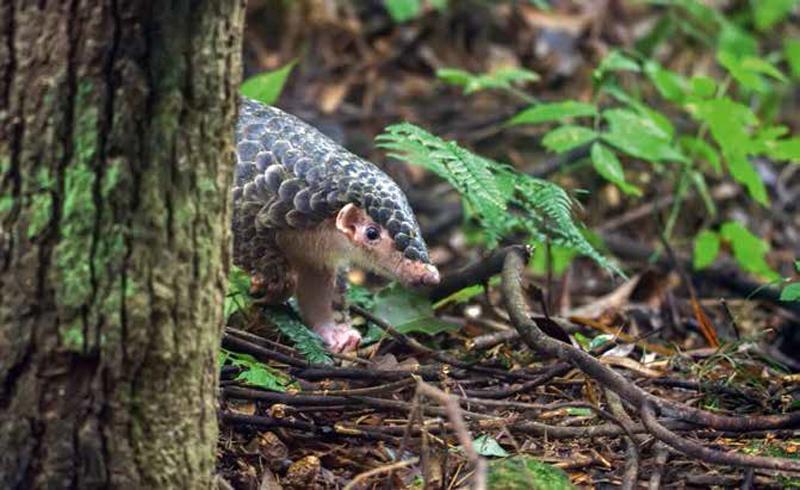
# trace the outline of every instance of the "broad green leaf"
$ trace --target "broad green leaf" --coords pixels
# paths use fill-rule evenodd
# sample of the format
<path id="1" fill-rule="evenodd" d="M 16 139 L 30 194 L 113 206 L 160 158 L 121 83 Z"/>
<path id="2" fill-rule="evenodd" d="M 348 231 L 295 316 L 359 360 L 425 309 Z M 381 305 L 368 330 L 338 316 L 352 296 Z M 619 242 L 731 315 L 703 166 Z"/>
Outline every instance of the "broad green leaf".
<path id="1" fill-rule="evenodd" d="M 670 101 L 679 103 L 684 99 L 686 82 L 684 78 L 679 74 L 673 71 L 664 68 L 654 61 L 649 61 L 644 65 L 644 70 L 659 92 L 661 96 Z"/>
<path id="2" fill-rule="evenodd" d="M 800 38 L 789 38 L 784 43 L 784 54 L 792 76 L 795 79 L 800 79 Z"/>
<path id="3" fill-rule="evenodd" d="M 703 230 L 696 236 L 694 244 L 693 265 L 696 270 L 701 270 L 709 266 L 714 262 L 720 251 L 720 241 L 718 233 L 708 230 Z"/>
<path id="4" fill-rule="evenodd" d="M 416 17 L 420 13 L 422 6 L 421 0 L 384 0 L 384 5 L 395 23 L 403 23 Z"/>
<path id="5" fill-rule="evenodd" d="M 776 66 L 765 59 L 760 57 L 747 56 L 742 59 L 741 64 L 742 68 L 769 76 L 779 81 L 784 82 L 788 81 L 784 73 L 779 70 Z"/>
<path id="6" fill-rule="evenodd" d="M 748 69 L 742 64 L 742 58 L 731 52 L 720 50 L 717 54 L 717 60 L 742 87 L 759 92 L 763 92 L 768 89 L 760 73 L 756 71 Z"/>
<path id="7" fill-rule="evenodd" d="M 624 171 L 620 162 L 615 153 L 600 142 L 596 142 L 592 145 L 591 152 L 591 157 L 594 168 L 604 178 L 618 186 L 624 192 L 632 195 L 641 196 L 641 190 L 625 181 Z"/>
<path id="8" fill-rule="evenodd" d="M 602 139 L 609 144 L 632 156 L 653 162 L 668 161 L 686 161 L 685 157 L 672 143 L 668 134 L 652 119 L 627 109 L 611 109 L 603 112 L 603 117 L 609 124 L 609 132 L 602 134 Z"/>
<path id="9" fill-rule="evenodd" d="M 755 274 L 771 281 L 780 280 L 780 276 L 766 263 L 766 255 L 769 250 L 769 246 L 767 242 L 752 234 L 749 230 L 739 223 L 735 222 L 725 222 L 720 229 L 720 236 L 729 242 L 737 262 L 742 269 Z"/>
<path id="10" fill-rule="evenodd" d="M 395 284 L 394 286 L 384 289 L 376 295 L 374 314 L 390 323 L 401 333 L 420 332 L 430 335 L 434 335 L 441 332 L 457 330 L 458 326 L 436 318 L 434 314 L 431 302 L 424 296 L 408 290 Z"/>
<path id="11" fill-rule="evenodd" d="M 596 80 L 600 80 L 609 72 L 623 71 L 640 72 L 641 69 L 638 62 L 618 50 L 614 49 L 604 58 L 594 72 L 593 76 Z"/>
<path id="12" fill-rule="evenodd" d="M 550 245 L 550 255 L 552 272 L 557 278 L 562 276 L 577 254 L 575 250 L 554 245 Z M 534 252 L 530 262 L 531 269 L 535 274 L 544 275 L 548 273 L 547 258 L 547 248 L 544 243 L 533 241 Z"/>
<path id="13" fill-rule="evenodd" d="M 721 148 L 730 172 L 734 179 L 746 186 L 751 197 L 760 203 L 766 205 L 768 201 L 766 189 L 760 177 L 748 160 L 748 156 L 753 148 L 753 139 L 750 134 L 750 130 L 757 122 L 757 118 L 747 106 L 734 101 L 726 97 L 699 102 L 690 107 L 695 117 L 707 124 L 714 139 Z"/>
<path id="14" fill-rule="evenodd" d="M 787 161 L 800 162 L 800 136 L 795 136 L 795 137 L 773 141 L 767 143 L 766 153 L 773 159 L 781 161 Z"/>
<path id="15" fill-rule="evenodd" d="M 253 303 L 249 293 L 250 289 L 250 276 L 238 267 L 232 266 L 229 273 L 227 293 L 224 302 L 224 317 L 227 321 L 234 312 L 246 310 Z"/>
<path id="16" fill-rule="evenodd" d="M 473 77 L 473 75 L 467 71 L 455 68 L 441 68 L 436 71 L 436 77 L 441 80 L 447 83 L 460 86 L 465 86 Z"/>
<path id="17" fill-rule="evenodd" d="M 488 73 L 480 74 L 475 74 L 456 68 L 444 68 L 437 70 L 436 74 L 439 79 L 447 83 L 460 86 L 464 88 L 464 93 L 468 94 L 482 90 L 493 89 L 510 89 L 514 83 L 536 82 L 539 78 L 538 74 L 527 69 L 512 67 L 504 67 Z"/>
<path id="18" fill-rule="evenodd" d="M 277 100 L 291 72 L 297 61 L 295 60 L 274 71 L 264 72 L 249 78 L 241 85 L 241 94 L 269 105 L 274 104 Z"/>
<path id="19" fill-rule="evenodd" d="M 568 415 L 578 417 L 590 417 L 594 415 L 593 409 L 578 407 L 567 407 L 566 411 Z"/>
<path id="20" fill-rule="evenodd" d="M 595 105 L 571 100 L 561 102 L 540 104 L 524 110 L 512 118 L 509 122 L 510 125 L 525 124 L 536 124 L 551 121 L 558 121 L 563 122 L 566 118 L 587 117 L 591 117 L 597 115 L 598 111 Z"/>
<path id="21" fill-rule="evenodd" d="M 755 24 L 757 29 L 763 31 L 767 30 L 786 19 L 792 11 L 794 7 L 798 5 L 798 0 L 756 0 L 749 2 L 753 10 Z"/>
<path id="22" fill-rule="evenodd" d="M 692 77 L 690 81 L 692 95 L 701 98 L 710 98 L 714 96 L 717 90 L 717 83 L 713 78 L 701 75 Z"/>
<path id="23" fill-rule="evenodd" d="M 477 296 L 483 293 L 484 289 L 483 285 L 477 284 L 464 288 L 436 302 L 433 306 L 435 310 L 449 303 L 464 303 Z"/>
<path id="24" fill-rule="evenodd" d="M 722 28 L 718 40 L 719 49 L 730 53 L 734 53 L 738 56 L 757 56 L 759 45 L 758 40 L 743 29 L 731 22 L 723 21 Z"/>
<path id="25" fill-rule="evenodd" d="M 796 282 L 788 285 L 783 288 L 781 292 L 780 300 L 788 302 L 791 301 L 800 301 L 800 282 Z"/>
<path id="26" fill-rule="evenodd" d="M 517 455 L 510 458 L 494 460 L 489 463 L 488 482 L 488 488 L 495 490 L 571 490 L 575 489 L 565 472 L 560 469 L 541 462 L 527 455 Z"/>
<path id="27" fill-rule="evenodd" d="M 706 161 L 713 170 L 718 174 L 722 173 L 722 168 L 719 154 L 715 148 L 705 141 L 692 136 L 684 136 L 679 139 L 679 143 L 687 156 L 691 160 L 698 158 Z"/>
<path id="28" fill-rule="evenodd" d="M 252 385 L 257 386 L 274 391 L 284 392 L 288 386 L 292 383 L 292 380 L 284 374 L 260 362 L 250 355 L 241 353 L 228 351 L 223 349 L 225 354 L 223 362 L 228 362 L 232 365 L 242 369 L 236 379 Z"/>
<path id="29" fill-rule="evenodd" d="M 597 133 L 593 130 L 585 127 L 572 125 L 565 125 L 557 128 L 547 133 L 542 140 L 542 145 L 549 150 L 558 153 L 562 153 L 573 149 L 590 142 L 597 138 Z"/>
<path id="30" fill-rule="evenodd" d="M 473 446 L 475 450 L 479 455 L 489 457 L 505 457 L 510 456 L 508 452 L 500 446 L 496 439 L 488 435 L 485 434 L 478 437 L 473 440 Z"/>

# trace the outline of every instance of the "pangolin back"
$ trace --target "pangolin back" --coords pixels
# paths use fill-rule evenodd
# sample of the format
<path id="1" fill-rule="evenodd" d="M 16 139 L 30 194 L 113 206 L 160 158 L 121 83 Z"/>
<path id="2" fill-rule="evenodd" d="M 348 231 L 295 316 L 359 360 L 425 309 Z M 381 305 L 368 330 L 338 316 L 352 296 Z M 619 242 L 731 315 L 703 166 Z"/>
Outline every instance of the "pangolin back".
<path id="1" fill-rule="evenodd" d="M 428 253 L 413 212 L 403 192 L 391 178 L 371 163 L 351 153 L 303 121 L 276 108 L 243 97 L 236 128 L 237 162 L 233 192 L 234 218 L 233 228 L 235 261 L 245 267 L 254 268 L 253 264 L 271 252 L 270 236 L 274 230 L 310 228 L 333 216 L 349 202 L 363 208 L 371 218 L 387 229 L 397 248 L 409 259 L 429 263 Z"/>

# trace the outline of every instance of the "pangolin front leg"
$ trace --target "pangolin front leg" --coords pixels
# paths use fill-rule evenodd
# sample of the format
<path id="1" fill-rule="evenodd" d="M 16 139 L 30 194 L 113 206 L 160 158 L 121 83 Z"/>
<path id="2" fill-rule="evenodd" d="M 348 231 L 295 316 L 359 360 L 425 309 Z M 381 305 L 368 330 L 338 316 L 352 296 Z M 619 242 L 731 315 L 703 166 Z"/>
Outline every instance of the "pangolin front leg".
<path id="1" fill-rule="evenodd" d="M 298 266 L 297 271 L 297 287 L 296 294 L 300 313 L 303 321 L 319 335 L 333 352 L 343 352 L 356 349 L 361 339 L 360 333 L 350 325 L 349 318 L 344 307 L 343 289 L 336 285 L 336 272 L 333 268 L 306 266 Z"/>

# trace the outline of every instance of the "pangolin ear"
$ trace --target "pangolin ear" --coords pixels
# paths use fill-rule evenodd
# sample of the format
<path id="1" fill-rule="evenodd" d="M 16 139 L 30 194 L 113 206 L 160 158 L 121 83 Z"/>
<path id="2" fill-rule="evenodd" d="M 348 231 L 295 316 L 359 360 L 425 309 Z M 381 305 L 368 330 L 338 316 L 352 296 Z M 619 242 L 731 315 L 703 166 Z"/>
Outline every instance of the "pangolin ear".
<path id="1" fill-rule="evenodd" d="M 349 239 L 354 240 L 356 237 L 359 229 L 363 227 L 367 222 L 367 218 L 363 210 L 354 204 L 350 203 L 342 208 L 337 215 L 336 220 L 336 225 L 337 229 L 346 235 Z"/>

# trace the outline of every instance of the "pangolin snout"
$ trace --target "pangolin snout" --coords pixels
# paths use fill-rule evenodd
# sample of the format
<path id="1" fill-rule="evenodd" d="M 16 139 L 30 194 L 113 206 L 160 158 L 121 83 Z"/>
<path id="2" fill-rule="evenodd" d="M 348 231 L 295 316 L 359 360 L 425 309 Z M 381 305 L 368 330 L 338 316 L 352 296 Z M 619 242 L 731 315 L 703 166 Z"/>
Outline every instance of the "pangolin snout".
<path id="1" fill-rule="evenodd" d="M 415 261 L 409 261 L 404 267 L 408 273 L 406 276 L 406 283 L 411 286 L 416 287 L 430 287 L 438 285 L 440 281 L 440 275 L 436 267 L 431 264 L 426 264 Z"/>
<path id="2" fill-rule="evenodd" d="M 435 286 L 439 284 L 440 280 L 440 275 L 436 267 L 431 264 L 426 264 L 425 270 L 421 278 L 421 285 L 426 286 Z"/>

